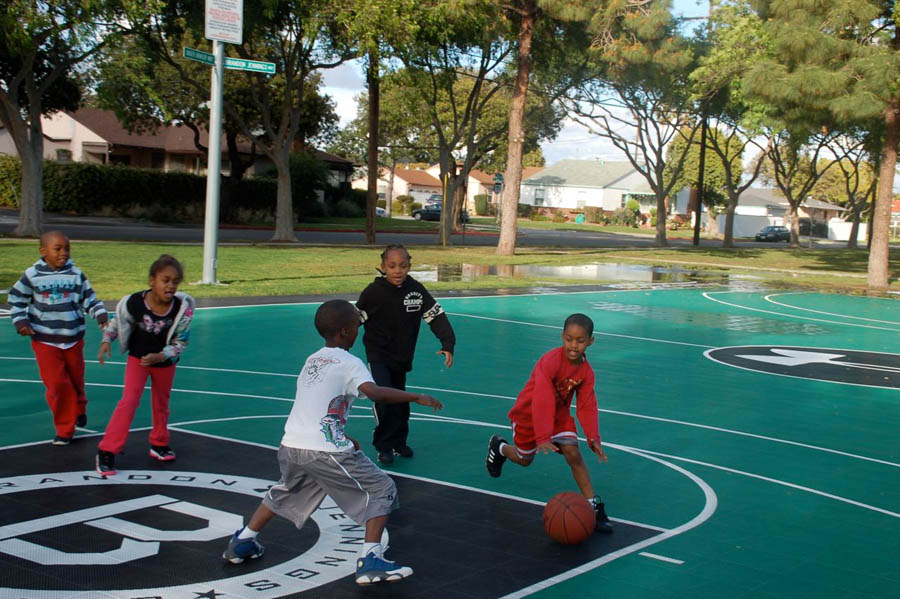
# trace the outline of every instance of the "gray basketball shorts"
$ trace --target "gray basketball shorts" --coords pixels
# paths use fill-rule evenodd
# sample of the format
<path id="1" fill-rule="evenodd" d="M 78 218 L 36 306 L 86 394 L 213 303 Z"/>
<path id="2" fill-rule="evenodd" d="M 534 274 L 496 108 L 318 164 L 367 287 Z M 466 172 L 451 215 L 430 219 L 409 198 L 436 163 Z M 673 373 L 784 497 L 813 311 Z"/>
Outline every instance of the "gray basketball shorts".
<path id="1" fill-rule="evenodd" d="M 341 510 L 358 524 L 363 525 L 370 519 L 388 514 L 399 507 L 395 483 L 361 451 L 335 453 L 287 447 L 282 445 L 277 452 L 281 476 L 280 481 L 268 490 L 262 501 L 264 505 L 275 513 L 295 523 L 297 528 L 301 528 L 309 517 L 319 506 L 326 496 L 330 496 Z"/>

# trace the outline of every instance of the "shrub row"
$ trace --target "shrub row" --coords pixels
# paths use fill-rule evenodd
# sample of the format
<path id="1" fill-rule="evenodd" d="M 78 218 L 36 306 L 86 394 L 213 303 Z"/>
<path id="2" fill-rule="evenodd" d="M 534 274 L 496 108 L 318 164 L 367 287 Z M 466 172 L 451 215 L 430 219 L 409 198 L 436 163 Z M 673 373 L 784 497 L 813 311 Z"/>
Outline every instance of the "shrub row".
<path id="1" fill-rule="evenodd" d="M 149 219 L 160 222 L 181 222 L 202 220 L 205 207 L 206 177 L 182 172 L 170 172 L 122 166 L 85 163 L 60 163 L 45 160 L 43 177 L 44 211 L 80 214 L 111 214 Z M 344 213 L 365 205 L 365 193 L 360 194 L 348 187 L 334 187 L 330 184 L 328 166 L 309 155 L 295 155 L 291 161 L 293 202 L 296 217 L 300 220 L 309 217 L 323 216 L 326 210 L 318 199 L 322 189 L 327 206 L 336 208 L 336 212 Z M 270 221 L 274 219 L 277 185 L 274 173 L 265 173 L 269 175 L 243 179 L 231 187 L 223 178 L 221 216 L 227 222 Z M 0 206 L 18 208 L 21 194 L 21 166 L 17 157 L 0 156 Z"/>

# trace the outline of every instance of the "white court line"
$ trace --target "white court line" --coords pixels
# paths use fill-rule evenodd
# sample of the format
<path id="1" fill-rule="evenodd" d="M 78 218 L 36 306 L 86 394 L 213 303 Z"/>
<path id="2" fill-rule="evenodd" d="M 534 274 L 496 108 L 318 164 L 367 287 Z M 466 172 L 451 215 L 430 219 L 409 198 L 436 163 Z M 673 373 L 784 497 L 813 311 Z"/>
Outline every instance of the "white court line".
<path id="1" fill-rule="evenodd" d="M 669 344 L 680 345 L 710 349 L 714 349 L 714 346 L 676 341 L 612 333 L 595 330 L 593 336 L 605 336 L 635 340 Z M 551 325 L 488 317 L 474 315 L 454 312 L 447 312 L 448 315 L 500 322 L 530 326 L 550 328 L 560 331 L 561 329 L 560 325 Z"/>
<path id="2" fill-rule="evenodd" d="M 771 303 L 791 309 L 800 310 L 824 315 L 857 320 L 886 324 L 900 325 L 900 322 L 867 318 L 828 312 L 814 309 L 791 305 L 771 299 L 773 297 L 785 295 L 798 295 L 802 292 L 796 292 L 792 293 L 783 293 L 771 294 L 764 296 L 765 300 Z"/>
<path id="3" fill-rule="evenodd" d="M 900 463 L 893 462 L 854 453 L 758 434 L 686 421 L 664 418 L 641 414 L 601 408 L 599 412 L 634 418 L 656 421 L 709 430 L 804 448 L 894 467 L 900 467 Z M 513 401 L 517 397 L 414 385 L 408 385 L 409 389 L 485 397 Z M 286 398 L 267 396 L 227 393 L 221 392 L 222 395 L 272 400 L 286 402 L 293 402 L 294 398 Z M 40 383 L 40 380 L 8 379 L 0 379 L 0 382 Z M 204 394 L 221 394 L 216 392 L 181 389 L 172 389 L 182 392 Z M 117 387 L 121 389 L 124 385 L 92 383 L 86 383 L 87 386 Z M 276 376 L 296 376 L 254 371 L 246 371 L 254 374 Z M 34 358 L 22 357 L 0 357 L 0 359 L 15 360 L 34 360 Z M 204 368 L 204 370 L 216 371 L 221 370 L 229 373 L 230 369 Z M 370 409 L 365 406 L 353 406 L 365 409 Z M 190 368 L 180 364 L 178 368 Z"/>
<path id="4" fill-rule="evenodd" d="M 729 302 L 712 297 L 712 294 L 733 293 L 737 293 L 730 291 L 720 291 L 718 292 L 703 292 L 702 296 L 711 301 L 735 308 L 751 311 L 775 315 L 790 319 L 797 319 L 839 325 L 863 328 L 887 331 L 900 332 L 900 329 L 895 329 L 870 325 L 843 322 L 795 315 L 745 306 Z"/>
<path id="5" fill-rule="evenodd" d="M 641 449 L 640 452 L 658 456 L 724 471 L 761 480 L 775 484 L 818 495 L 830 499 L 884 514 L 896 518 L 900 518 L 900 513 L 895 512 L 815 489 L 781 480 L 706 462 L 659 452 Z M 614 443 L 608 445 L 615 447 Z"/>
<path id="6" fill-rule="evenodd" d="M 217 395 L 233 397 L 244 397 L 258 399 L 265 399 L 293 403 L 296 398 L 285 398 L 269 396 L 222 392 L 216 391 L 208 391 L 176 388 L 172 388 L 171 391 L 176 392 L 189 393 L 207 395 Z M 0 382 L 26 383 L 35 384 L 44 384 L 39 380 L 0 378 Z M 123 384 L 85 383 L 85 386 L 116 388 L 124 388 Z M 143 389 L 147 390 L 151 388 L 149 384 Z"/>
<path id="7" fill-rule="evenodd" d="M 560 295 L 602 294 L 613 293 L 624 293 L 638 291 L 644 292 L 657 291 L 684 290 L 684 287 L 667 287 L 641 287 L 637 289 L 602 289 L 582 291 L 567 291 L 563 290 L 551 292 L 545 292 L 506 294 L 498 294 L 471 296 L 441 296 L 435 297 L 439 302 L 478 299 L 506 299 L 514 297 L 538 297 Z M 318 305 L 322 303 L 321 301 L 308 301 L 304 302 L 279 302 L 263 304 L 245 304 L 225 306 L 212 306 L 196 308 L 196 310 L 215 310 L 245 308 L 289 306 Z"/>
<path id="8" fill-rule="evenodd" d="M 647 552 L 640 552 L 639 555 L 653 559 L 675 564 L 680 565 L 684 564 L 684 561 L 660 555 Z"/>

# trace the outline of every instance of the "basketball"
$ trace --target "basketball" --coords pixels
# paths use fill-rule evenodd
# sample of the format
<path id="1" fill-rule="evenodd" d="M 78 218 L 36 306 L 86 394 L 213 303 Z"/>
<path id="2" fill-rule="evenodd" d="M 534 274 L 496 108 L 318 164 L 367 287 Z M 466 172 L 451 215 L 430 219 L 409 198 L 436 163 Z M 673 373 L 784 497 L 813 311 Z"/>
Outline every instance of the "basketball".
<path id="1" fill-rule="evenodd" d="M 547 503 L 543 512 L 543 521 L 546 532 L 550 538 L 559 543 L 569 545 L 579 544 L 586 540 L 595 530 L 596 515 L 594 510 L 586 498 L 577 493 L 569 491 L 559 493 L 551 498 Z"/>

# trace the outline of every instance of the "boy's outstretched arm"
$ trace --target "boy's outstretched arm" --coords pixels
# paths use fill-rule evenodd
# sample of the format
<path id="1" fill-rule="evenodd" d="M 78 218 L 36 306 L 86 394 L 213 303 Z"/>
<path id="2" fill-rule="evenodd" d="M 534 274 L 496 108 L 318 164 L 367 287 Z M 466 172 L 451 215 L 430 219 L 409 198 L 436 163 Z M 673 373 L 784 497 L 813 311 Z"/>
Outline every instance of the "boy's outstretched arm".
<path id="1" fill-rule="evenodd" d="M 412 393 L 388 387 L 378 386 L 371 382 L 362 383 L 358 388 L 359 392 L 367 397 L 371 400 L 389 404 L 396 403 L 415 403 L 433 408 L 435 412 L 443 407 L 442 403 L 431 395 Z"/>

